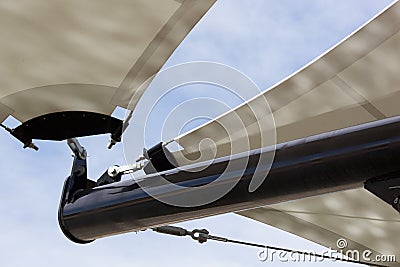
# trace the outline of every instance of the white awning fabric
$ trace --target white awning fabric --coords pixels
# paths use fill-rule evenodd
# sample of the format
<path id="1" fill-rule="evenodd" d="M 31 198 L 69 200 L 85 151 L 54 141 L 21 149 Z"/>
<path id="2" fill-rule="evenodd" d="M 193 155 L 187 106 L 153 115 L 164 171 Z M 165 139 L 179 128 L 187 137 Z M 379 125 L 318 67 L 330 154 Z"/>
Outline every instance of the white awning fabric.
<path id="1" fill-rule="evenodd" d="M 198 145 L 205 136 L 204 133 L 221 147 L 227 144 L 222 141 L 235 142 L 234 138 L 223 135 L 219 130 L 217 124 L 225 125 L 229 123 L 229 119 L 235 113 L 240 115 L 246 107 L 256 110 L 263 110 L 267 115 L 268 107 L 259 105 L 266 105 L 263 99 L 267 99 L 275 120 L 278 144 L 284 142 L 377 120 L 398 115 L 400 114 L 400 108 L 398 104 L 400 99 L 400 52 L 400 4 L 396 2 L 390 7 L 330 50 L 291 76 L 230 112 L 186 134 L 180 136 L 175 140 L 184 148 L 183 155 L 197 153 Z M 250 134 L 249 139 L 255 137 L 259 138 L 263 131 L 270 131 L 270 128 L 260 129 L 256 127 L 252 130 L 247 129 Z M 221 149 L 218 155 L 223 156 L 229 155 L 229 151 Z M 243 125 L 252 125 L 253 121 L 249 123 L 244 117 Z M 258 148 L 256 141 L 251 149 Z"/>
<path id="2" fill-rule="evenodd" d="M 111 115 L 116 106 L 126 107 L 136 92 L 136 99 L 144 92 L 138 92 L 139 86 L 152 76 L 157 73 L 175 49 L 216 0 L 135 0 L 99 1 L 95 0 L 81 1 L 77 0 L 65 1 L 57 0 L 17 1 L 8 0 L 0 2 L 0 30 L 2 34 L 0 45 L 0 122 L 12 115 L 22 122 L 41 115 L 63 111 L 88 111 Z"/>

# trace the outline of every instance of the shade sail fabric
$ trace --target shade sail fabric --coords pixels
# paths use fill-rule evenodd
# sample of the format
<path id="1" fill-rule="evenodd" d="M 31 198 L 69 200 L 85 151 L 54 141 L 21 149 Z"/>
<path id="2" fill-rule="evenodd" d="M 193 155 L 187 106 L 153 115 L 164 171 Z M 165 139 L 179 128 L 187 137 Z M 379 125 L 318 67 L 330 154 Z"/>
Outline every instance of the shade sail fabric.
<path id="1" fill-rule="evenodd" d="M 76 0 L 66 1 L 57 0 L 19 1 L 6 0 L 0 2 L 0 30 L 2 34 L 0 45 L 0 122 L 11 115 L 23 122 L 32 118 L 45 114 L 63 111 L 86 111 L 110 115 L 116 106 L 127 107 L 135 92 L 137 100 L 143 91 L 137 92 L 140 85 L 157 72 L 188 33 L 216 0 L 135 0 L 99 1 L 95 0 L 83 1 Z"/>
<path id="2" fill-rule="evenodd" d="M 248 217 L 320 244 L 337 251 L 343 251 L 345 255 L 354 251 L 359 251 L 359 259 L 364 261 L 361 254 L 365 251 L 371 251 L 371 254 L 366 254 L 368 258 L 374 260 L 378 257 L 395 255 L 396 261 L 381 262 L 386 266 L 400 266 L 400 253 L 398 247 L 400 240 L 398 233 L 400 222 L 399 213 L 389 205 L 378 198 L 371 193 L 362 188 L 357 188 L 349 190 L 306 198 L 290 202 L 280 203 L 237 213 L 239 214 Z M 343 248 L 338 247 L 338 240 L 346 240 L 347 245 Z"/>
<path id="3" fill-rule="evenodd" d="M 396 2 L 390 7 L 330 50 L 294 74 L 243 105 L 220 117 L 194 130 L 175 139 L 183 148 L 182 153 L 189 156 L 198 152 L 198 145 L 205 135 L 221 147 L 231 144 L 225 142 L 236 142 L 233 136 L 222 135 L 217 123 L 227 124 L 234 113 L 241 115 L 243 107 L 251 107 L 255 110 L 264 110 L 267 115 L 268 108 L 257 104 L 266 105 L 262 99 L 267 99 L 275 120 L 277 142 L 280 143 L 334 130 L 339 129 L 398 115 L 400 114 L 400 108 L 398 104 L 400 99 L 400 52 L 400 4 Z M 254 129 L 247 128 L 250 140 L 263 134 L 267 135 L 271 129 L 267 128 L 261 130 L 255 126 Z M 253 118 L 243 118 L 243 125 L 251 125 L 255 122 Z M 220 149 L 218 156 L 229 156 L 229 150 Z M 254 141 L 250 149 L 258 148 L 258 143 Z M 239 139 L 244 137 L 238 134 Z"/>

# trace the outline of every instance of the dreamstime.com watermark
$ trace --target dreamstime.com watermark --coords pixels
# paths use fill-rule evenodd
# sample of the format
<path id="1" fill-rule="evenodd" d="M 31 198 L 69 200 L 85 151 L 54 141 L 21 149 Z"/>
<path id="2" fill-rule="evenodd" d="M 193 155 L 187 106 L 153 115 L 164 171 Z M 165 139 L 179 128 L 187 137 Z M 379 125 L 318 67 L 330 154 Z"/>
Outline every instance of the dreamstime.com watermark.
<path id="1" fill-rule="evenodd" d="M 355 261 L 368 262 L 375 262 L 379 263 L 388 262 L 396 262 L 396 255 L 375 255 L 372 251 L 367 249 L 361 251 L 357 250 L 347 249 L 348 244 L 346 239 L 340 238 L 336 242 L 337 249 L 328 248 L 327 250 L 321 252 L 317 252 L 312 250 L 296 251 L 280 251 L 266 248 L 258 251 L 257 255 L 259 260 L 263 262 L 320 262 L 328 260 L 335 262 L 340 260 L 351 259 Z"/>

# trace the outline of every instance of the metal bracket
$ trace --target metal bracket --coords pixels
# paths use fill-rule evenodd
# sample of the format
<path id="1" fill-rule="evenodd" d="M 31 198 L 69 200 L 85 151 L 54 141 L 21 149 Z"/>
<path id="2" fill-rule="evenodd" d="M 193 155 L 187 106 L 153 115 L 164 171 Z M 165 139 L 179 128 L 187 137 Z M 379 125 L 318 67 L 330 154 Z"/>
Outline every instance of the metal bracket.
<path id="1" fill-rule="evenodd" d="M 67 139 L 67 143 L 71 150 L 74 154 L 74 155 L 79 157 L 81 159 L 86 159 L 87 157 L 87 152 L 85 148 L 79 143 L 78 139 L 74 138 L 69 138 L 71 139 Z"/>
<path id="2" fill-rule="evenodd" d="M 67 142 L 73 153 L 74 157 L 73 163 L 70 176 L 66 180 L 63 191 L 62 203 L 73 202 L 78 191 L 83 191 L 87 189 L 91 188 L 95 186 L 95 182 L 87 178 L 87 153 L 85 148 L 80 145 L 79 141 L 75 138 L 67 139 Z"/>
<path id="3" fill-rule="evenodd" d="M 397 174 L 392 174 L 381 179 L 376 179 L 367 181 L 364 185 L 365 189 L 366 189 L 384 201 L 392 206 L 396 211 L 400 212 L 400 173 L 395 173 Z"/>
<path id="4" fill-rule="evenodd" d="M 131 111 L 128 114 L 128 115 L 123 122 L 121 130 L 116 133 L 111 134 L 111 135 L 107 148 L 110 149 L 116 144 L 121 141 L 121 138 L 123 134 L 129 125 L 130 119 L 131 119 L 133 114 L 133 110 L 129 110 Z"/>
<path id="5" fill-rule="evenodd" d="M 18 140 L 20 141 L 24 144 L 23 148 L 29 148 L 33 149 L 37 151 L 40 149 L 33 143 L 31 138 L 28 138 L 20 136 L 15 133 L 14 129 L 12 129 L 2 124 L 0 124 L 0 126 L 10 133 L 13 136 Z"/>
<path id="6" fill-rule="evenodd" d="M 146 164 L 146 162 L 145 161 L 141 161 L 134 164 L 130 164 L 122 166 L 117 166 L 115 165 L 108 168 L 108 175 L 112 176 L 110 177 L 116 177 L 114 176 L 120 175 L 132 173 L 142 169 Z"/>
<path id="7" fill-rule="evenodd" d="M 160 172 L 176 168 L 179 165 L 175 161 L 171 153 L 166 147 L 171 141 L 169 142 L 161 142 L 152 147 L 148 149 L 143 149 L 143 156 L 137 160 L 144 158 L 149 161 L 144 168 L 145 173 L 148 174 L 153 173 Z"/>
<path id="8" fill-rule="evenodd" d="M 108 115 L 93 112 L 81 111 L 64 111 L 60 112 L 50 113 L 33 118 L 22 123 L 14 129 L 11 129 L 1 123 L 0 126 L 9 132 L 13 136 L 24 144 L 24 148 L 39 149 L 32 142 L 32 140 L 45 140 L 62 141 L 71 138 L 96 135 L 110 133 L 114 143 L 121 141 L 122 130 L 123 126 L 123 121 Z"/>
<path id="9" fill-rule="evenodd" d="M 86 150 L 79 144 L 78 140 L 74 139 L 69 139 L 68 144 L 73 152 L 74 154 L 74 159 L 72 168 L 70 176 L 65 180 L 63 188 L 60 202 L 59 206 L 58 219 L 60 227 L 63 232 L 68 238 L 74 242 L 81 243 L 88 243 L 92 241 L 86 241 L 80 240 L 74 237 L 67 229 L 62 218 L 62 210 L 66 204 L 74 202 L 78 196 L 80 192 L 83 193 L 87 189 L 91 188 L 95 186 L 95 182 L 87 178 L 87 171 Z"/>
<path id="10" fill-rule="evenodd" d="M 145 166 L 146 162 L 142 161 L 140 162 L 135 163 L 137 164 L 130 164 L 122 166 L 118 166 L 116 165 L 109 167 L 107 171 L 97 180 L 96 185 L 97 186 L 99 186 L 109 184 L 120 181 L 122 176 L 123 175 L 136 172 L 136 171 L 141 170 Z"/>

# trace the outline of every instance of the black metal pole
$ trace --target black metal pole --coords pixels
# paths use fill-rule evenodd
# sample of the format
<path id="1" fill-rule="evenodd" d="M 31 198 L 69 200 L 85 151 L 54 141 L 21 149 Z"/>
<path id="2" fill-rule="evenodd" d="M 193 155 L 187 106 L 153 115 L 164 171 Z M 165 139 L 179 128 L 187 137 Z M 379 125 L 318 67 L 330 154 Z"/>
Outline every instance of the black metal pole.
<path id="1" fill-rule="evenodd" d="M 236 177 L 236 171 L 228 173 L 224 183 L 240 180 L 231 191 L 218 200 L 206 205 L 195 207 L 177 207 L 160 202 L 149 195 L 133 180 L 122 181 L 103 186 L 82 190 L 65 200 L 67 187 L 65 187 L 59 210 L 59 219 L 61 227 L 71 240 L 84 243 L 102 237 L 133 231 L 137 231 L 167 224 L 270 204 L 341 190 L 363 186 L 365 181 L 391 174 L 400 171 L 400 117 L 383 120 L 277 145 L 274 161 L 268 176 L 259 188 L 253 192 L 249 192 L 248 187 L 259 158 L 264 153 L 269 153 L 268 148 L 251 151 L 246 169 L 243 175 Z M 239 154 L 232 158 L 220 158 L 210 166 L 200 172 L 191 172 L 174 169 L 158 174 L 149 175 L 144 182 L 146 189 L 161 197 L 172 195 L 178 197 L 191 189 L 175 189 L 159 184 L 160 176 L 172 181 L 190 186 L 197 186 L 210 183 L 224 171 L 229 161 L 240 160 L 243 155 Z M 217 183 L 215 189 L 222 185 Z M 72 173 L 68 179 L 73 179 Z M 66 185 L 70 184 L 67 179 Z"/>

